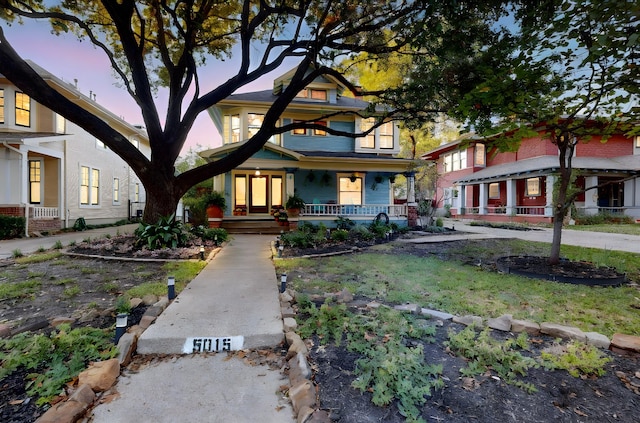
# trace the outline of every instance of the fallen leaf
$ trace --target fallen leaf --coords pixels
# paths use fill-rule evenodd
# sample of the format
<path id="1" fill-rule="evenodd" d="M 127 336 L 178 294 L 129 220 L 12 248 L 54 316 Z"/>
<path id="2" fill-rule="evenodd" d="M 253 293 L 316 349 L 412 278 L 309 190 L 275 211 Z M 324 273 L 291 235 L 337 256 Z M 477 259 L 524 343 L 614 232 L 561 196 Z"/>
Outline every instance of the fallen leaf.
<path id="1" fill-rule="evenodd" d="M 578 415 L 584 417 L 588 417 L 588 415 L 580 410 L 576 408 L 574 408 L 574 412 Z"/>
<path id="2" fill-rule="evenodd" d="M 25 401 L 23 400 L 12 400 L 8 403 L 11 405 L 19 405 L 23 403 Z"/>

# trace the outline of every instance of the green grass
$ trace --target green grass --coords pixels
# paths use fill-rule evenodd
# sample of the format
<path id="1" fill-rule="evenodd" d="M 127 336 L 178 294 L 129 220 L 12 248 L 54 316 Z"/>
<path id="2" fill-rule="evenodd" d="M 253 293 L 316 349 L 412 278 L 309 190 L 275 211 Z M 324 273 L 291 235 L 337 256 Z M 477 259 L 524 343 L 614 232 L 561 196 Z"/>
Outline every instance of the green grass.
<path id="1" fill-rule="evenodd" d="M 199 261 L 183 261 L 179 262 L 172 262 L 166 263 L 163 267 L 167 274 L 175 277 L 175 290 L 177 294 L 182 291 L 188 282 L 190 282 L 205 266 L 207 262 Z M 167 278 L 161 281 L 150 281 L 131 288 L 125 293 L 130 297 L 142 297 L 147 294 L 153 294 L 159 296 L 167 295 Z"/>
<path id="2" fill-rule="evenodd" d="M 0 300 L 1 300 L 30 297 L 31 296 L 38 292 L 42 284 L 41 279 L 31 279 L 19 282 L 11 283 L 0 283 Z"/>
<path id="3" fill-rule="evenodd" d="M 474 314 L 485 317 L 497 317 L 503 314 L 512 314 L 514 318 L 576 326 L 584 331 L 595 331 L 610 336 L 616 332 L 640 336 L 640 317 L 636 307 L 640 307 L 640 292 L 636 286 L 612 287 L 595 287 L 557 283 L 489 272 L 480 267 L 432 258 L 378 253 L 374 251 L 362 254 L 316 259 L 297 259 L 276 261 L 277 272 L 289 274 L 289 282 L 296 289 L 303 292 L 321 294 L 328 291 L 337 291 L 346 288 L 355 294 L 391 303 L 409 302 L 458 315 Z M 572 259 L 593 260 L 599 264 L 627 269 L 631 280 L 640 281 L 640 255 L 574 247 L 563 247 L 562 254 Z M 505 240 L 505 248 L 515 254 L 540 250 L 548 252 L 548 245 Z M 476 250 L 471 245 L 467 253 L 479 260 L 487 259 L 491 252 Z"/>
<path id="4" fill-rule="evenodd" d="M 565 229 L 574 230 L 595 232 L 616 233 L 621 234 L 636 235 L 640 235 L 640 224 L 599 224 L 595 225 L 573 225 Z"/>
<path id="5" fill-rule="evenodd" d="M 58 258 L 62 256 L 62 253 L 59 251 L 51 251 L 49 252 L 40 253 L 27 256 L 21 256 L 15 260 L 17 264 L 32 264 L 37 263 L 44 262 Z"/>

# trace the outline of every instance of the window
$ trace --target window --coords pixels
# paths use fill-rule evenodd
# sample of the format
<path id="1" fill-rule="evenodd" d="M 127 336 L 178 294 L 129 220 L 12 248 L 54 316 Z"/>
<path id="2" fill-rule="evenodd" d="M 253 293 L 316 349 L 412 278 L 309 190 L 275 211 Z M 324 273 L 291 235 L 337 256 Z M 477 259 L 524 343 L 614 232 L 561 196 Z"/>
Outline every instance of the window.
<path id="1" fill-rule="evenodd" d="M 539 178 L 528 178 L 530 179 L 526 179 L 526 195 L 529 196 L 539 196 L 541 195 L 541 191 L 540 180 Z"/>
<path id="2" fill-rule="evenodd" d="M 327 90 L 311 89 L 309 91 L 309 97 L 314 100 L 318 100 L 325 101 L 327 100 Z"/>
<path id="3" fill-rule="evenodd" d="M 30 97 L 25 94 L 20 92 L 15 92 L 15 124 L 20 126 L 30 127 Z"/>
<path id="4" fill-rule="evenodd" d="M 489 198 L 492 199 L 499 199 L 500 197 L 500 190 L 499 183 L 493 183 L 489 184 Z"/>
<path id="5" fill-rule="evenodd" d="M 100 171 L 97 169 L 93 169 L 85 166 L 81 166 L 80 179 L 80 205 L 99 205 L 100 183 Z"/>
<path id="6" fill-rule="evenodd" d="M 41 168 L 42 162 L 39 160 L 29 160 L 29 202 L 32 204 L 41 204 Z"/>
<path id="7" fill-rule="evenodd" d="M 66 119 L 61 115 L 56 113 L 55 116 L 55 123 L 56 129 L 55 127 L 55 132 L 59 134 L 63 134 L 66 133 Z"/>
<path id="8" fill-rule="evenodd" d="M 134 190 L 134 200 L 135 202 L 139 202 L 140 200 L 140 185 L 139 183 L 135 183 Z"/>
<path id="9" fill-rule="evenodd" d="M 132 140 L 131 138 L 131 142 L 138 150 L 140 147 L 139 140 L 135 138 L 133 138 Z"/>
<path id="10" fill-rule="evenodd" d="M 393 121 L 384 123 L 378 128 L 379 132 L 380 148 L 387 149 L 391 149 L 394 147 L 393 142 Z"/>
<path id="11" fill-rule="evenodd" d="M 339 204 L 352 205 L 358 205 L 362 204 L 362 177 L 347 176 L 349 177 L 339 177 L 339 196 L 338 198 Z"/>
<path id="12" fill-rule="evenodd" d="M 327 134 L 325 130 L 314 128 L 313 131 L 313 135 L 316 136 L 326 136 L 326 134 Z M 325 127 L 327 126 L 327 122 L 325 121 L 317 121 L 313 123 L 317 125 L 321 125 Z"/>
<path id="13" fill-rule="evenodd" d="M 320 101 L 327 101 L 328 97 L 327 90 L 319 89 L 302 89 L 295 97 L 303 99 L 308 99 Z"/>
<path id="14" fill-rule="evenodd" d="M 4 123 L 4 89 L 0 89 L 0 124 L 3 123 Z"/>
<path id="15" fill-rule="evenodd" d="M 479 167 L 483 167 L 486 166 L 486 152 L 485 145 L 483 144 L 477 144 L 475 145 L 474 160 L 474 165 Z"/>
<path id="16" fill-rule="evenodd" d="M 95 140 L 96 148 L 101 149 L 105 149 L 107 148 L 105 144 L 103 142 L 96 138 Z"/>
<path id="17" fill-rule="evenodd" d="M 282 177 L 278 176 L 273 176 L 271 180 L 271 205 L 284 205 L 283 198 L 283 181 Z"/>
<path id="18" fill-rule="evenodd" d="M 295 128 L 297 129 L 293 129 L 292 134 L 295 135 L 307 135 L 307 131 L 306 128 Z M 300 123 L 303 121 L 299 120 L 294 120 L 293 123 Z"/>
<path id="19" fill-rule="evenodd" d="M 360 138 L 360 147 L 363 148 L 371 149 L 375 148 L 375 131 L 373 130 L 365 136 Z M 360 123 L 360 129 L 362 133 L 366 132 L 372 128 L 375 122 L 374 118 L 369 118 L 367 119 L 362 119 Z"/>
<path id="20" fill-rule="evenodd" d="M 246 206 L 246 176 L 242 175 L 243 176 L 235 176 L 235 206 Z"/>
<path id="21" fill-rule="evenodd" d="M 467 155 L 466 150 L 459 150 L 454 152 L 444 155 L 443 159 L 444 173 L 464 169 L 467 167 Z"/>
<path id="22" fill-rule="evenodd" d="M 113 203 L 118 204 L 120 201 L 120 195 L 119 178 L 114 178 L 113 181 Z"/>
<path id="23" fill-rule="evenodd" d="M 258 132 L 262 125 L 264 118 L 264 114 L 249 113 L 247 116 L 248 117 L 247 132 L 248 130 L 247 137 L 250 138 Z"/>
<path id="24" fill-rule="evenodd" d="M 640 134 L 639 136 L 635 136 L 635 148 L 640 148 Z M 0 97 L 0 110 L 2 106 L 1 100 L 2 102 L 2 100 Z M 0 120 L 2 117 L 0 113 L 0 115 Z M 1 114 L 1 109 L 0 112 Z"/>

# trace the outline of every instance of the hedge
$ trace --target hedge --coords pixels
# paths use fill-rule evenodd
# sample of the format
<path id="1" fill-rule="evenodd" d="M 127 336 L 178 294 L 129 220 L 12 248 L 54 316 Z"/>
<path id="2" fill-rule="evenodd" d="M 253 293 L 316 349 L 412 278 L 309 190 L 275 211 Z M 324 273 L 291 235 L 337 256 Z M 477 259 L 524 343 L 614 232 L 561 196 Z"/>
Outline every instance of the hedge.
<path id="1" fill-rule="evenodd" d="M 26 221 L 24 217 L 7 216 L 0 215 L 0 239 L 7 239 L 20 237 L 24 234 Z"/>

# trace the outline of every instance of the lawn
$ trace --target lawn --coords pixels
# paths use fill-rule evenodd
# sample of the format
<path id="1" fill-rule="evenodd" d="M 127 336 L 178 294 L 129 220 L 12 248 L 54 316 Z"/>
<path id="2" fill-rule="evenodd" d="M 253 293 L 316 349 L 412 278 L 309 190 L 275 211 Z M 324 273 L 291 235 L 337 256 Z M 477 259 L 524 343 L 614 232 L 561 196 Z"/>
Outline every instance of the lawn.
<path id="1" fill-rule="evenodd" d="M 595 225 L 576 225 L 568 227 L 567 229 L 585 231 L 596 232 L 615 233 L 631 235 L 640 235 L 640 224 L 599 224 Z"/>
<path id="2" fill-rule="evenodd" d="M 458 315 L 471 314 L 489 318 L 511 313 L 514 318 L 576 326 L 584 331 L 596 331 L 611 337 L 616 332 L 640 336 L 640 292 L 636 284 L 640 281 L 640 257 L 636 254 L 568 246 L 563 247 L 561 255 L 576 260 L 587 260 L 602 266 L 611 266 L 626 274 L 633 283 L 620 287 L 592 287 L 552 282 L 496 273 L 486 266 L 496 254 L 544 254 L 549 248 L 547 244 L 508 240 L 465 241 L 463 248 L 457 243 L 454 251 L 446 251 L 448 242 L 433 246 L 438 249 L 437 257 L 423 248 L 420 254 L 389 244 L 376 246 L 363 253 L 315 259 L 292 259 L 276 261 L 277 272 L 289 274 L 289 283 L 298 291 L 310 294 L 319 294 L 347 289 L 355 295 L 392 304 L 408 302 Z"/>

